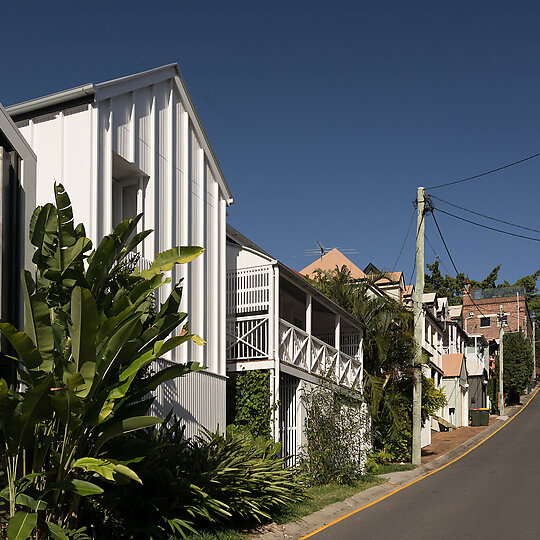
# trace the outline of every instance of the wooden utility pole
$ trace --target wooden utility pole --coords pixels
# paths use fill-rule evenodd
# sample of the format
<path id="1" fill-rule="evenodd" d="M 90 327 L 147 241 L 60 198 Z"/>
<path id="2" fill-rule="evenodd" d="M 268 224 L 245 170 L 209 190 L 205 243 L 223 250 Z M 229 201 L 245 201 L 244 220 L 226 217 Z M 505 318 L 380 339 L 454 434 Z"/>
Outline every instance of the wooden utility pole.
<path id="1" fill-rule="evenodd" d="M 503 380 L 503 376 L 504 372 L 503 365 L 503 338 L 504 334 L 503 325 L 503 307 L 504 306 L 500 305 L 499 312 L 499 415 L 504 416 L 504 403 Z"/>
<path id="2" fill-rule="evenodd" d="M 425 204 L 425 196 L 423 187 L 419 187 L 417 191 L 417 224 L 416 247 L 416 282 L 413 307 L 414 327 L 415 351 L 413 371 L 413 401 L 412 424 L 412 464 L 419 466 L 421 463 L 421 428 L 422 372 L 421 364 L 422 356 L 423 329 L 424 321 L 422 316 L 423 304 L 424 278 L 424 240 L 425 222 L 424 218 Z"/>

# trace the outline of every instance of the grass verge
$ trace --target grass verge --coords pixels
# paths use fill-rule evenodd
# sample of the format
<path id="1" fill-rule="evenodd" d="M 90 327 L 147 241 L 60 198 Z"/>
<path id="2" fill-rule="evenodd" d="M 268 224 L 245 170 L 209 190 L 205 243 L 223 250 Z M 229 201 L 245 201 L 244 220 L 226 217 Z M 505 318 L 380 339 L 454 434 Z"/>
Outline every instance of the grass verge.
<path id="1" fill-rule="evenodd" d="M 396 472 L 412 470 L 416 468 L 416 466 L 409 463 L 388 463 L 384 464 L 380 464 L 378 469 L 375 474 L 378 475 Z"/>
<path id="2" fill-rule="evenodd" d="M 333 503 L 342 501 L 360 492 L 375 486 L 386 482 L 386 480 L 373 476 L 367 476 L 351 484 L 330 484 L 322 486 L 316 486 L 312 487 L 307 490 L 308 498 L 282 514 L 275 517 L 275 523 L 282 524 L 298 520 L 305 516 L 309 515 Z"/>

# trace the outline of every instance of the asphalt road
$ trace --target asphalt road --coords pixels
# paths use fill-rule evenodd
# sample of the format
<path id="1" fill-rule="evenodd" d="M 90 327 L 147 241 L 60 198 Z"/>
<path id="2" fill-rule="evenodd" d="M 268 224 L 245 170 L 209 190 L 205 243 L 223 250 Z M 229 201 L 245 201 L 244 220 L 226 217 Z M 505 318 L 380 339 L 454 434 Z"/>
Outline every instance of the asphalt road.
<path id="1" fill-rule="evenodd" d="M 421 540 L 456 539 L 495 540 L 534 539 L 540 536 L 540 391 L 520 414 L 477 448 L 448 467 L 345 519 L 312 536 L 313 540 L 330 540 L 366 539 L 373 540 L 410 539 Z"/>

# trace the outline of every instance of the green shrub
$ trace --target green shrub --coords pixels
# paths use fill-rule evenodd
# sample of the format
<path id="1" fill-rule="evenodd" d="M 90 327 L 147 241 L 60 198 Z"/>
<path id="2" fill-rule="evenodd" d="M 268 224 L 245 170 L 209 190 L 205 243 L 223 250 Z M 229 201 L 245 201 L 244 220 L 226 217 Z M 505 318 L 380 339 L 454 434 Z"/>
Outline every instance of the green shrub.
<path id="1" fill-rule="evenodd" d="M 82 498 L 100 495 L 115 482 L 141 481 L 130 467 L 132 460 L 119 445 L 113 453 L 110 443 L 123 434 L 161 423 L 161 419 L 147 415 L 153 399 L 147 396 L 162 383 L 200 368 L 193 363 L 170 366 L 151 375 L 147 369 L 154 360 L 186 341 L 202 342 L 199 337 L 189 333 L 186 325 L 187 315 L 179 311 L 181 286 L 176 284 L 158 312 L 153 308 L 155 291 L 171 279 L 165 274 L 177 264 L 189 262 L 204 250 L 199 247 L 178 247 L 159 253 L 149 269 L 141 271 L 126 263 L 132 252 L 152 231 L 135 232 L 143 214 L 123 221 L 93 249 L 82 224 L 75 226 L 70 199 L 61 185 L 55 185 L 55 203 L 36 208 L 30 223 L 30 239 L 34 247 L 35 273 L 22 272 L 22 285 L 25 308 L 25 331 L 17 331 L 8 321 L 0 321 L 0 331 L 17 353 L 18 389 L 10 389 L 5 380 L 0 380 L 0 442 L 2 446 L 2 464 L 6 472 L 7 488 L 0 492 L 0 496 L 9 502 L 10 519 L 7 534 L 10 539 L 29 537 L 35 528 L 41 538 L 65 538 L 79 528 L 79 510 Z M 178 329 L 178 335 L 169 337 Z"/>
<path id="2" fill-rule="evenodd" d="M 142 537 L 166 538 L 175 533 L 182 535 L 213 525 L 232 523 L 254 524 L 270 520 L 274 514 L 304 499 L 304 491 L 294 471 L 283 467 L 283 460 L 278 458 L 280 446 L 264 437 L 254 437 L 245 429 L 229 426 L 225 435 L 208 432 L 191 440 L 184 438 L 180 422 L 176 421 L 155 433 L 147 432 L 144 440 L 139 440 L 138 444 L 150 444 L 154 447 L 147 458 L 132 466 L 142 480 L 143 484 L 120 487 L 99 506 L 88 508 L 88 519 L 94 521 L 99 537 L 137 538 Z"/>
<path id="3" fill-rule="evenodd" d="M 531 379 L 534 367 L 532 346 L 522 332 L 513 332 L 504 334 L 503 348 L 504 378 L 504 394 L 510 403 L 519 402 L 519 394 L 524 393 Z M 498 373 L 498 361 L 496 368 Z"/>
<path id="4" fill-rule="evenodd" d="M 299 459 L 299 468 L 311 485 L 321 485 L 334 482 L 341 483 L 350 483 L 362 476 L 365 471 L 367 436 L 369 431 L 367 413 L 363 410 L 361 401 L 340 394 L 333 388 L 330 381 L 304 392 L 301 398 L 306 412 L 305 426 L 304 430 L 306 442 L 301 449 Z"/>
<path id="5" fill-rule="evenodd" d="M 404 377 L 394 383 L 390 391 L 384 393 L 377 422 L 373 434 L 374 446 L 376 450 L 383 450 L 390 453 L 394 456 L 395 461 L 409 461 L 412 437 L 412 380 L 408 377 Z M 422 424 L 448 402 L 444 392 L 436 387 L 431 378 L 422 377 Z"/>
<path id="6" fill-rule="evenodd" d="M 270 437 L 270 420 L 271 416 L 270 393 L 270 378 L 268 370 L 251 370 L 241 373 L 237 373 L 230 377 L 227 389 L 228 409 L 228 423 L 246 427 L 254 436 L 261 436 Z"/>

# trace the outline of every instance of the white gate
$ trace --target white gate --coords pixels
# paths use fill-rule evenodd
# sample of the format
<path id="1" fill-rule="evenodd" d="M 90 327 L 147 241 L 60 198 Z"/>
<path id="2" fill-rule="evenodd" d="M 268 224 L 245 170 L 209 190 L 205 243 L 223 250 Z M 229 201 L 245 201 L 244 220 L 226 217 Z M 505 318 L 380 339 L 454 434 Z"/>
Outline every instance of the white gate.
<path id="1" fill-rule="evenodd" d="M 296 465 L 298 446 L 297 411 L 297 392 L 299 380 L 291 375 L 281 373 L 280 378 L 280 439 L 282 446 L 282 456 L 289 458 L 286 463 L 288 467 Z"/>

